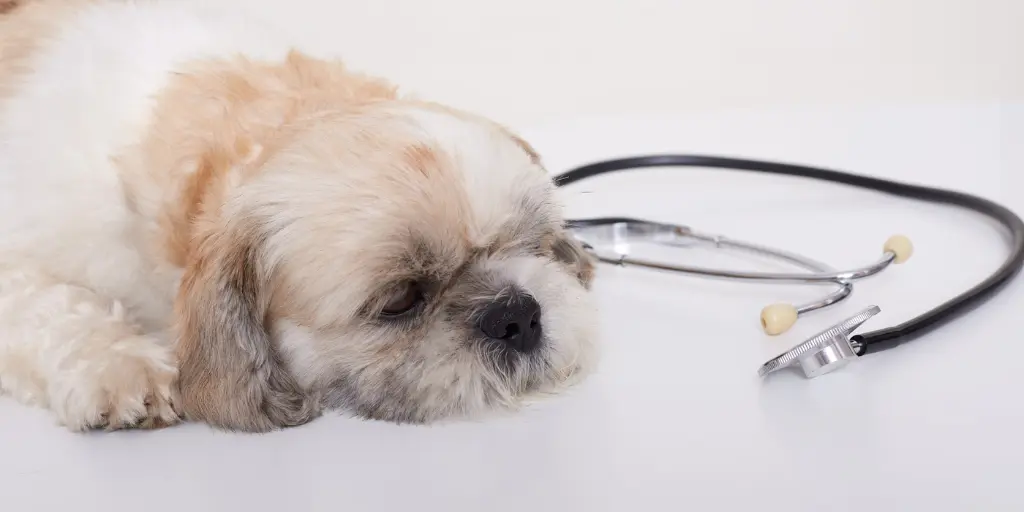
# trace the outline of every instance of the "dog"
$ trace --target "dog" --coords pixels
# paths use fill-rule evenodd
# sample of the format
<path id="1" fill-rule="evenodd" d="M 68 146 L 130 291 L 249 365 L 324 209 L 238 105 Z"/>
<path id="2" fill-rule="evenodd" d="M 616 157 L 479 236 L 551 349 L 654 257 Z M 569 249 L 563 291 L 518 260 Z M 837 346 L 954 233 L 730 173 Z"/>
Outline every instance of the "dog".
<path id="1" fill-rule="evenodd" d="M 266 432 L 305 424 L 331 411 L 366 420 L 424 424 L 516 410 L 533 398 L 564 391 L 590 374 L 598 359 L 593 259 L 566 229 L 554 184 L 534 148 L 502 124 L 455 108 L 404 95 L 389 81 L 348 69 L 341 61 L 316 57 L 235 12 L 159 0 L 4 0 L 0 23 L 0 390 L 18 401 L 48 409 L 60 424 L 73 431 L 160 428 L 189 420 L 227 431 Z"/>

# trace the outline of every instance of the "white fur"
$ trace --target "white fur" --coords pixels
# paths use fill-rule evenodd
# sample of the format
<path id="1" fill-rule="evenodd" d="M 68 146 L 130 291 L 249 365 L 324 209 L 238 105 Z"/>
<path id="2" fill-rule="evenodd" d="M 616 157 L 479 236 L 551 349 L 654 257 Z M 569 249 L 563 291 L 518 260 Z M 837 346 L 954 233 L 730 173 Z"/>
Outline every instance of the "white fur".
<path id="1" fill-rule="evenodd" d="M 478 237 L 487 236 L 496 232 L 502 223 L 510 220 L 509 216 L 516 210 L 514 202 L 517 198 L 531 195 L 544 196 L 553 186 L 549 180 L 527 179 L 518 171 L 529 166 L 528 156 L 506 137 L 501 137 L 497 132 L 480 130 L 478 126 L 463 119 L 447 116 L 435 111 L 423 109 L 406 112 L 422 130 L 421 137 L 436 139 L 444 150 L 458 159 L 457 166 L 464 170 L 466 193 L 472 199 L 471 204 L 478 231 L 472 235 Z M 485 243 L 483 239 L 476 238 L 475 243 Z"/>
<path id="2" fill-rule="evenodd" d="M 168 346 L 159 342 L 168 326 L 177 276 L 154 273 L 141 258 L 111 158 L 138 139 L 150 119 L 153 97 L 165 86 L 175 66 L 187 60 L 239 52 L 273 58 L 283 58 L 289 46 L 275 43 L 270 30 L 206 9 L 178 7 L 166 2 L 100 4 L 68 20 L 33 58 L 33 69 L 17 87 L 17 95 L 0 106 L 0 268 L 8 269 L 0 280 L 0 388 L 25 402 L 54 407 L 61 422 L 76 430 L 96 421 L 106 398 L 96 387 L 102 382 L 134 378 L 124 366 L 112 364 L 111 357 L 132 358 L 131 363 L 159 375 L 159 390 L 145 385 L 123 385 L 115 400 L 140 406 L 148 393 L 168 394 L 166 387 L 173 375 Z M 124 321 L 122 304 L 139 321 L 130 323 Z M 69 364 L 83 371 L 66 371 Z"/>

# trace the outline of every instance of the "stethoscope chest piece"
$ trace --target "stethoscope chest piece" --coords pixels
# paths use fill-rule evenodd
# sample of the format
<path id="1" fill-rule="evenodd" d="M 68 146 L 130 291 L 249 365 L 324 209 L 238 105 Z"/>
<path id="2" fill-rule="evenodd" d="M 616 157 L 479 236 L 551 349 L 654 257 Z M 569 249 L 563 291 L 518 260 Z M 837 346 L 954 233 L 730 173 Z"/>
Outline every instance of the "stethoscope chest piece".
<path id="1" fill-rule="evenodd" d="M 800 344 L 763 364 L 758 371 L 759 376 L 763 377 L 773 372 L 793 366 L 799 366 L 807 378 L 813 378 L 839 369 L 858 357 L 856 348 L 849 338 L 858 327 L 880 311 L 879 306 L 871 306 L 851 317 L 819 333 Z"/>

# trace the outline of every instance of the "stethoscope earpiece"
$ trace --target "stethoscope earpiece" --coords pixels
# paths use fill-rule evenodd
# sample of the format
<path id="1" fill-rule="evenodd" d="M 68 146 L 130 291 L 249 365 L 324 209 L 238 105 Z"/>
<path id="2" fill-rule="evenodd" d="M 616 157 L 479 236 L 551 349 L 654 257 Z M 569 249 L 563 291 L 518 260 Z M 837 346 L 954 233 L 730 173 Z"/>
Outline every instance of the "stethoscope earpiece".
<path id="1" fill-rule="evenodd" d="M 886 242 L 883 247 L 883 252 L 894 254 L 893 263 L 897 264 L 901 264 L 905 262 L 912 256 L 914 251 L 912 243 L 908 237 L 901 235 L 892 235 Z"/>
<path id="2" fill-rule="evenodd" d="M 797 321 L 799 314 L 797 307 L 791 304 L 781 303 L 778 303 L 769 305 L 762 309 L 760 317 L 761 325 L 764 332 L 770 336 L 775 336 L 783 333 L 789 330 Z"/>

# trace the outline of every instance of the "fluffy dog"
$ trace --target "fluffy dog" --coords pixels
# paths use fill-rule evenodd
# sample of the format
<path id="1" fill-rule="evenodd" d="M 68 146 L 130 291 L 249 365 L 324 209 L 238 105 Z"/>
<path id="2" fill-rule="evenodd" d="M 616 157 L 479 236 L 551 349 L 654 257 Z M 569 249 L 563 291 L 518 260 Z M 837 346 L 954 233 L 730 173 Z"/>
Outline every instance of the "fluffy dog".
<path id="1" fill-rule="evenodd" d="M 6 0 L 0 20 L 0 388 L 18 400 L 47 407 L 70 429 L 156 427 L 187 419 L 229 430 L 260 432 L 306 423 L 329 409 L 365 418 L 420 423 L 513 409 L 527 398 L 577 382 L 595 363 L 593 308 L 588 297 L 593 262 L 565 230 L 551 179 L 528 144 L 497 123 L 437 104 L 402 97 L 390 83 L 349 71 L 339 62 L 313 58 L 278 40 L 269 29 L 207 8 L 187 7 L 168 1 Z"/>

